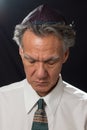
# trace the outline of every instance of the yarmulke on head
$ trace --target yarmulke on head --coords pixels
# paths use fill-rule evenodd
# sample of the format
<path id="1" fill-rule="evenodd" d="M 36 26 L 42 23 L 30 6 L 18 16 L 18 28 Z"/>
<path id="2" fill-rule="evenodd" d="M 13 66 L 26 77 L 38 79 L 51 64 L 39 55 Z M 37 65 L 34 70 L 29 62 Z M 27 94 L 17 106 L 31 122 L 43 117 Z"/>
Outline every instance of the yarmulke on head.
<path id="1" fill-rule="evenodd" d="M 64 47 L 64 51 L 66 51 L 68 47 L 69 48 L 73 46 L 74 46 L 75 42 L 75 39 L 76 33 L 72 25 L 73 24 L 68 24 L 68 23 L 65 18 L 60 12 L 60 11 L 57 10 L 52 8 L 46 4 L 42 4 L 44 5 L 41 5 L 36 8 L 28 14 L 20 24 L 16 25 L 14 33 L 14 38 L 13 38 L 17 43 L 19 46 L 23 47 L 22 40 L 23 35 L 27 29 L 30 31 L 32 31 L 35 35 L 40 36 L 46 36 L 50 34 L 52 34 L 62 39 Z"/>
<path id="2" fill-rule="evenodd" d="M 25 23 L 29 22 L 33 24 L 47 24 L 45 23 L 50 24 L 57 24 L 55 23 L 60 24 L 67 24 L 66 20 L 62 14 L 57 10 L 54 9 L 50 7 L 46 4 L 42 4 L 44 5 L 41 5 L 36 8 L 28 14 L 22 22 L 22 24 L 27 24 Z"/>

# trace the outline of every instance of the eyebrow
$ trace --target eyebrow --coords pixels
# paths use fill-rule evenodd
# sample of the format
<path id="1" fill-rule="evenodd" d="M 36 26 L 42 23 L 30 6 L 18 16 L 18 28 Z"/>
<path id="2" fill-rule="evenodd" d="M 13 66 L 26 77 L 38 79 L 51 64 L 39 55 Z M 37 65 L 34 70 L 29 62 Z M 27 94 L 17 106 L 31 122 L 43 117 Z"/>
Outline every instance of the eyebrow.
<path id="1" fill-rule="evenodd" d="M 55 56 L 57 57 L 51 57 L 45 60 L 44 61 L 44 62 L 55 61 L 59 60 L 59 56 Z"/>
<path id="2" fill-rule="evenodd" d="M 42 60 L 42 62 L 44 62 L 55 61 L 59 60 L 59 56 L 53 56 L 45 60 Z M 24 54 L 24 58 L 36 61 L 41 61 L 34 58 L 27 54 Z"/>
<path id="3" fill-rule="evenodd" d="M 32 60 L 37 61 L 36 59 L 27 54 L 24 54 L 24 58 Z"/>

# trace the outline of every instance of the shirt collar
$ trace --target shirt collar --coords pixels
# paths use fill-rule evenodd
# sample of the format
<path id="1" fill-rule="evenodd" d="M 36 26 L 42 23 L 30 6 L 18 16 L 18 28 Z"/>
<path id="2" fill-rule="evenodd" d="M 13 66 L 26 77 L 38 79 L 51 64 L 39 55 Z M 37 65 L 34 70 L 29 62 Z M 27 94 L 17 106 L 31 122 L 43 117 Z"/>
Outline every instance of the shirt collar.
<path id="1" fill-rule="evenodd" d="M 43 97 L 43 98 L 45 101 L 50 111 L 54 114 L 55 114 L 56 108 L 57 110 L 58 105 L 60 102 L 63 92 L 63 84 L 61 76 L 60 76 L 59 80 L 56 86 L 47 96 Z M 26 111 L 27 113 L 31 110 L 40 98 L 41 98 L 35 91 L 28 82 L 26 78 L 24 86 L 24 96 Z"/>
<path id="2" fill-rule="evenodd" d="M 63 94 L 63 86 L 64 88 L 62 79 L 61 74 L 58 82 L 56 86 L 51 92 L 52 93 L 49 93 L 46 97 L 45 95 L 44 99 L 46 103 L 49 108 L 49 109 L 51 112 L 52 114 L 53 112 L 53 116 L 55 114 L 56 110 L 60 103 L 61 98 Z"/>
<path id="3" fill-rule="evenodd" d="M 24 85 L 24 96 L 25 104 L 26 112 L 28 113 L 33 107 L 37 102 L 38 101 L 40 97 L 31 86 L 28 82 L 26 78 Z"/>

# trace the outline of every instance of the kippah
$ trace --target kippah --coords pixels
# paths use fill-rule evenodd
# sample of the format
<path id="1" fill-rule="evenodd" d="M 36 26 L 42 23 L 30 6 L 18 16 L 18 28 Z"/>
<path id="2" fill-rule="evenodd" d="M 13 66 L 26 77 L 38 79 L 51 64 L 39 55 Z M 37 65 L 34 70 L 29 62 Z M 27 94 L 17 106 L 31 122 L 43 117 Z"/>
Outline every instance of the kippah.
<path id="1" fill-rule="evenodd" d="M 50 7 L 46 4 L 42 4 L 44 5 L 41 5 L 36 8 L 27 15 L 22 22 L 22 24 L 25 24 L 29 22 L 33 24 L 57 24 L 55 23 L 60 24 L 67 24 L 67 22 L 65 18 L 59 11 L 54 9 Z"/>

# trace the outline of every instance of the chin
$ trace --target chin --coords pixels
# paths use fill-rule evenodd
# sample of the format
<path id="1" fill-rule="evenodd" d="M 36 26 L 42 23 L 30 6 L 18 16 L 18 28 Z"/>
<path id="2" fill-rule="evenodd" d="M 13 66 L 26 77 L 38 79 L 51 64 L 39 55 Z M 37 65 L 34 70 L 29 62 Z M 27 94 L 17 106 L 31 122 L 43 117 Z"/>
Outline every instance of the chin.
<path id="1" fill-rule="evenodd" d="M 38 95 L 42 96 L 46 96 L 49 92 L 49 91 L 48 87 L 46 90 L 46 87 L 39 86 L 33 89 L 38 93 Z"/>

